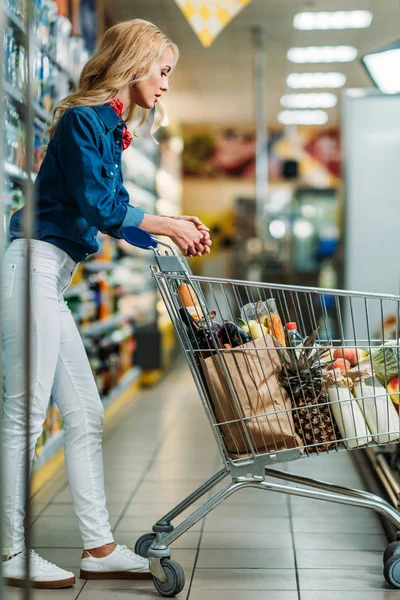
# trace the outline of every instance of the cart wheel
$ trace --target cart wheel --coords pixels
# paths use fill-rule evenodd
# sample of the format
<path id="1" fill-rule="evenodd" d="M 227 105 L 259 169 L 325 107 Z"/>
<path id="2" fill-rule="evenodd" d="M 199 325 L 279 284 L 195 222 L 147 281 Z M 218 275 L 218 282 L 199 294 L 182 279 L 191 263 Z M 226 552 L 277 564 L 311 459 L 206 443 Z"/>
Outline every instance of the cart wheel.
<path id="1" fill-rule="evenodd" d="M 400 588 L 400 555 L 394 555 L 385 563 L 384 568 L 384 575 L 386 582 L 394 588 Z"/>
<path id="2" fill-rule="evenodd" d="M 396 555 L 400 554 L 400 543 L 399 541 L 395 541 L 391 543 L 390 543 L 386 549 L 384 553 L 383 561 L 384 565 L 385 565 L 388 560 L 392 557 Z"/>
<path id="3" fill-rule="evenodd" d="M 161 563 L 167 577 L 167 581 L 163 582 L 154 577 L 153 582 L 160 595 L 167 597 L 173 597 L 180 593 L 184 587 L 185 583 L 185 574 L 180 564 L 173 560 L 167 559 L 163 559 Z"/>
<path id="4" fill-rule="evenodd" d="M 147 559 L 148 555 L 148 551 L 151 546 L 156 538 L 156 533 L 149 533 L 141 536 L 137 541 L 135 545 L 135 553 Z"/>

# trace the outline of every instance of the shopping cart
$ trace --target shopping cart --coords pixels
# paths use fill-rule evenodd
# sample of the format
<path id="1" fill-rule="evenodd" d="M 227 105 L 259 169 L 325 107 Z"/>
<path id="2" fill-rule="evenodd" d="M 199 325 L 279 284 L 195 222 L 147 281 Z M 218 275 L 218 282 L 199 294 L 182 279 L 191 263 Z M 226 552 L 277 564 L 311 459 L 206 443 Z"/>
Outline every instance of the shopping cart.
<path id="1" fill-rule="evenodd" d="M 162 596 L 173 597 L 184 588 L 184 572 L 180 565 L 171 559 L 170 545 L 233 493 L 246 487 L 371 509 L 384 515 L 400 529 L 400 514 L 392 505 L 374 494 L 300 476 L 272 468 L 283 463 L 359 448 L 397 443 L 400 438 L 398 376 L 400 369 L 400 296 L 385 295 L 200 277 L 192 274 L 186 260 L 169 245 L 134 227 L 126 227 L 123 232 L 124 240 L 137 247 L 154 250 L 156 265 L 151 270 L 174 327 L 196 385 L 225 466 L 157 522 L 150 533 L 137 540 L 135 552 L 148 557 L 155 587 Z M 400 588 L 400 535 L 384 552 L 384 577 L 391 586 Z M 175 528 L 171 522 L 229 476 L 229 482 Z M 301 344 L 288 342 L 281 324 L 295 321 L 304 337 Z M 386 318 L 391 315 L 392 340 L 387 339 Z M 296 485 L 275 483 L 276 479 Z"/>

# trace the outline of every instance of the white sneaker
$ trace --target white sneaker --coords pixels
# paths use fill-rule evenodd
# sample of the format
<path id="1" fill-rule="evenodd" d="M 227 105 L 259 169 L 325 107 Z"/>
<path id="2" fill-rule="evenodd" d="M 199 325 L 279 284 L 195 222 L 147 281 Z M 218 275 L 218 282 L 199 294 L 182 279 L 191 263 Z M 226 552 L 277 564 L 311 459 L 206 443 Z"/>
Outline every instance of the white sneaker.
<path id="1" fill-rule="evenodd" d="M 73 586 L 75 583 L 75 577 L 73 573 L 60 568 L 39 556 L 34 550 L 29 550 L 30 564 L 30 578 L 32 582 L 32 587 L 42 589 L 59 589 Z M 2 572 L 6 585 L 21 587 L 25 584 L 25 569 L 26 551 L 25 551 L 2 563 Z"/>
<path id="2" fill-rule="evenodd" d="M 149 569 L 149 562 L 147 558 L 144 558 L 136 554 L 127 547 L 123 545 L 117 545 L 115 549 L 106 557 L 97 558 L 92 556 L 81 559 L 81 566 L 80 577 L 84 579 L 152 579 Z"/>

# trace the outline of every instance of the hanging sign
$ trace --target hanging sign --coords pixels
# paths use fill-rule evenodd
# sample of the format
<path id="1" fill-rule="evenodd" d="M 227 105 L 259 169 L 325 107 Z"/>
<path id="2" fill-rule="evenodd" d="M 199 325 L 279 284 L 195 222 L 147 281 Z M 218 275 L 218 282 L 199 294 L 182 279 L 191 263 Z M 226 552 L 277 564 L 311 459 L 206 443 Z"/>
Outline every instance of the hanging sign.
<path id="1" fill-rule="evenodd" d="M 209 47 L 220 33 L 251 0 L 175 0 L 184 15 L 204 47 Z"/>

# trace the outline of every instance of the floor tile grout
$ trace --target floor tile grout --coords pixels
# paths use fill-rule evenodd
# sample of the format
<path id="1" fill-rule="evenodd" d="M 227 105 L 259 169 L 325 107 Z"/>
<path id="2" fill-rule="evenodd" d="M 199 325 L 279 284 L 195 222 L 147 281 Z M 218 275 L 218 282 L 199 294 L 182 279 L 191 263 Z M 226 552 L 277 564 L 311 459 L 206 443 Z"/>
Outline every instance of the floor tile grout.
<path id="1" fill-rule="evenodd" d="M 297 552 L 295 544 L 295 539 L 294 534 L 292 514 L 291 500 L 291 496 L 289 494 L 286 499 L 289 516 L 290 528 L 292 539 L 295 570 L 296 584 L 297 588 L 298 600 L 301 600 L 300 582 L 298 569 Z"/>
<path id="2" fill-rule="evenodd" d="M 283 599 L 285 590 L 290 598 L 305 599 L 310 593 L 339 595 L 338 588 L 345 586 L 351 575 L 363 590 L 375 591 L 377 599 L 384 591 L 382 569 L 376 566 L 381 550 L 366 550 L 357 548 L 365 544 L 369 535 L 370 546 L 379 546 L 385 535 L 374 530 L 375 522 L 367 523 L 371 513 L 358 511 L 355 516 L 365 518 L 366 526 L 372 529 L 373 533 L 362 531 L 349 534 L 348 530 L 332 531 L 328 524 L 329 518 L 333 523 L 343 519 L 343 529 L 346 525 L 345 519 L 354 519 L 347 512 L 338 510 L 334 515 L 319 512 L 317 508 L 307 513 L 298 507 L 297 498 L 286 494 L 285 501 L 275 504 L 270 495 L 262 502 L 252 502 L 250 493 L 248 502 L 230 503 L 221 503 L 221 518 L 214 519 L 214 510 L 195 529 L 191 528 L 179 541 L 185 546 L 184 536 L 191 533 L 187 544 L 188 548 L 172 546 L 172 559 L 177 551 L 177 560 L 183 564 L 187 575 L 188 585 L 179 597 L 186 600 L 203 596 L 209 600 L 229 598 L 229 590 L 247 589 L 246 598 L 251 598 L 252 592 L 259 597 L 264 584 L 267 598 L 274 598 L 273 586 Z M 156 392 L 144 392 L 143 402 L 135 403 L 135 411 L 125 419 L 126 427 L 118 428 L 107 434 L 107 442 L 104 446 L 106 467 L 111 473 L 114 465 L 121 468 L 116 481 L 108 481 L 115 507 L 111 509 L 114 535 L 123 534 L 129 545 L 133 535 L 124 529 L 124 523 L 138 535 L 147 530 L 142 521 L 152 522 L 153 515 L 135 514 L 135 503 L 143 505 L 138 512 L 148 512 L 145 506 L 162 497 L 161 505 L 171 505 L 169 509 L 153 511 L 159 519 L 177 503 L 168 499 L 178 497 L 181 489 L 183 498 L 205 481 L 200 477 L 193 479 L 193 465 L 197 465 L 194 444 L 202 443 L 202 429 L 195 441 L 190 437 L 190 430 L 196 431 L 189 423 L 198 412 L 193 393 L 186 403 L 186 391 L 180 381 L 175 392 L 176 372 L 175 376 L 163 381 Z M 56 502 L 68 484 L 61 483 L 35 516 L 36 528 L 43 524 L 43 531 L 38 541 L 43 543 L 36 549 L 46 550 L 49 555 L 52 551 L 67 564 L 75 564 L 74 554 L 79 550 L 73 531 L 64 539 L 73 546 L 49 547 L 43 544 L 51 543 L 49 536 L 58 518 L 66 518 L 58 526 L 59 536 L 68 526 L 68 518 L 75 518 L 73 514 L 61 515 L 47 515 L 46 511 L 54 505 L 53 513 L 72 507 L 72 502 Z M 132 447 L 123 443 L 130 436 L 129 418 L 141 418 L 147 433 L 151 431 L 150 412 L 158 410 L 156 402 L 148 409 L 147 398 L 152 401 L 166 389 L 162 386 L 174 386 L 173 395 L 168 389 L 162 417 L 157 417 L 156 433 L 151 437 L 151 443 L 147 444 L 142 434 L 143 450 L 139 443 Z M 68 598 L 87 600 L 98 597 L 118 599 L 127 594 L 128 588 L 133 597 L 136 589 L 105 582 L 99 587 L 78 579 L 78 588 Z M 135 447 L 138 451 L 137 470 L 130 473 L 128 465 L 126 478 L 120 476 L 127 461 L 119 464 L 117 455 L 121 452 L 135 454 Z M 333 551 L 344 556 L 338 559 L 332 554 L 323 558 L 329 566 L 325 566 L 317 558 L 321 551 L 323 535 L 332 539 Z M 214 461 L 208 452 L 200 465 L 201 472 L 207 473 L 211 464 L 221 469 L 221 456 L 215 447 Z M 353 476 L 357 487 L 357 473 L 347 472 L 345 460 L 340 460 L 344 467 L 339 469 L 337 462 L 329 473 L 333 480 L 340 480 L 339 475 L 344 474 L 348 480 Z M 258 558 L 257 553 L 267 552 L 270 566 L 260 566 L 264 562 Z M 138 595 L 156 599 L 157 595 L 154 590 L 148 594 L 141 588 Z M 288 472 L 296 467 L 299 462 L 283 464 L 281 468 Z M 249 583 L 248 588 L 236 583 L 240 577 L 240 571 Z M 323 531 L 314 531 L 313 521 L 320 522 Z M 353 542 L 347 544 L 345 536 L 358 536 Z M 111 440 L 117 439 L 117 433 L 120 439 L 116 450 Z M 181 461 L 178 470 L 174 468 L 174 459 Z M 222 559 L 217 558 L 225 551 L 232 553 Z M 216 491 L 211 489 L 205 497 L 209 499 Z M 269 522 L 275 524 L 272 532 L 268 533 Z M 334 549 L 346 544 L 355 548 Z M 240 597 L 240 592 L 231 592 L 236 600 Z M 184 397 L 187 410 L 181 410 Z M 152 472 L 160 473 L 160 477 L 148 475 Z M 204 435 L 209 434 L 204 420 Z M 238 531 L 247 525 L 250 531 Z M 240 540 L 248 535 L 248 544 Z M 235 518 L 241 527 L 234 528 Z M 373 588 L 371 582 L 382 581 Z M 145 463 L 143 458 L 148 449 L 148 457 Z M 274 535 L 278 541 L 276 547 L 271 547 L 275 541 Z M 188 458 L 183 460 L 177 450 Z M 310 461 L 308 472 L 312 473 L 312 465 Z M 361 522 L 353 528 L 364 527 Z M 325 585 L 331 589 L 318 590 Z M 260 519 L 260 528 L 256 529 L 258 519 Z M 163 477 L 165 465 L 167 480 Z M 319 565 L 301 567 L 302 564 Z M 141 437 L 140 427 L 135 427 Z M 258 543 L 265 545 L 260 548 L 256 547 Z M 224 505 L 228 509 L 224 516 Z M 224 562 L 232 566 L 221 566 Z M 253 581 L 253 574 L 259 580 Z M 278 564 L 289 565 L 281 568 Z M 212 536 L 207 543 L 207 535 Z M 120 491 L 121 502 L 117 497 Z M 227 533 L 223 539 L 218 537 Z M 170 480 L 176 474 L 181 475 Z M 263 513 L 264 506 L 268 514 Z M 320 506 L 327 506 L 321 501 Z M 347 566 L 340 566 L 341 561 Z M 183 430 L 185 435 L 178 434 Z M 334 561 L 334 567 L 329 564 Z"/>

